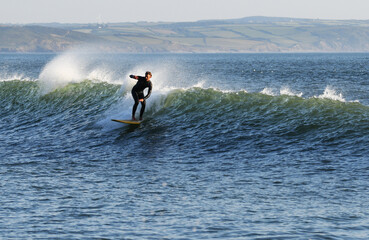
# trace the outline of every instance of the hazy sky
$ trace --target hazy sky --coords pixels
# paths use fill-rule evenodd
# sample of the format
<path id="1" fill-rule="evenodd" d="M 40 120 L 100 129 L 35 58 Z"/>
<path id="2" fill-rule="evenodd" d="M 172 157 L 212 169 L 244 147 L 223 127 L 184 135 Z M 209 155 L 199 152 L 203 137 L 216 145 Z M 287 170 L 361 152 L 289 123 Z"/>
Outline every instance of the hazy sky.
<path id="1" fill-rule="evenodd" d="M 162 21 L 168 22 L 193 21 L 209 19 L 225 19 L 240 18 L 250 16 L 262 16 L 325 19 L 369 19 L 369 0 L 0 0 L 0 23 L 34 23 L 51 22 L 74 23 L 117 22 L 126 22 L 149 21 L 155 22 Z"/>

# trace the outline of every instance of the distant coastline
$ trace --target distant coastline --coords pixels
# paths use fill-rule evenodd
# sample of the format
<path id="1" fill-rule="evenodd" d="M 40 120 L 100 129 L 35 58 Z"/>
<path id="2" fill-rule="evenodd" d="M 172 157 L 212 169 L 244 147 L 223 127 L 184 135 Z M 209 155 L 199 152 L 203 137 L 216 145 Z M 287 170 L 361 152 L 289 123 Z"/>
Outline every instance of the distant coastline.
<path id="1" fill-rule="evenodd" d="M 245 17 L 247 18 L 224 20 L 205 20 L 194 22 L 147 22 L 125 23 L 87 24 L 73 24 L 51 23 L 21 25 L 11 24 L 0 24 L 0 53 L 13 52 L 58 52 L 81 46 L 90 46 L 99 51 L 125 53 L 247 53 L 270 52 L 369 52 L 369 20 L 333 20 L 303 19 L 268 17 Z"/>

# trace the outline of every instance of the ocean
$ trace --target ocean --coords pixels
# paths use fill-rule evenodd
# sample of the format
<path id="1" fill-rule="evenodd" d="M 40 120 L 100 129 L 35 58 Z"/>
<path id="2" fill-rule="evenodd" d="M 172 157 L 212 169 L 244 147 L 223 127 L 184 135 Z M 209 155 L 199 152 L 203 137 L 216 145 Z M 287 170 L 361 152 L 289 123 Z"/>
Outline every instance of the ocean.
<path id="1" fill-rule="evenodd" d="M 0 54 L 0 239 L 369 239 L 369 53 L 233 54 L 109 54 L 73 50 L 56 54 Z M 133 101 L 130 91 L 135 82 L 129 75 L 144 75 L 145 71 L 152 71 L 153 92 L 147 103 L 143 122 L 139 125 L 127 125 L 114 122 L 110 119 L 130 119 Z"/>

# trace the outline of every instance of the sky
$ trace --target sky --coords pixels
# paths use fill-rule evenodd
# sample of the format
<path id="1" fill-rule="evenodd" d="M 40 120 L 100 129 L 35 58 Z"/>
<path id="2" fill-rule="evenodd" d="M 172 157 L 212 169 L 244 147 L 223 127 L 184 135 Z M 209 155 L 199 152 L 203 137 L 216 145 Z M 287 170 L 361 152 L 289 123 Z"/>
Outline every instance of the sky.
<path id="1" fill-rule="evenodd" d="M 232 19 L 253 16 L 283 17 L 321 19 L 348 19 L 369 20 L 369 0 L 0 0 L 0 23 L 26 24 L 27 23 L 48 23 L 52 22 L 69 23 L 102 23 L 125 22 L 137 22 L 141 21 L 154 22 L 180 22 L 216 19 Z"/>

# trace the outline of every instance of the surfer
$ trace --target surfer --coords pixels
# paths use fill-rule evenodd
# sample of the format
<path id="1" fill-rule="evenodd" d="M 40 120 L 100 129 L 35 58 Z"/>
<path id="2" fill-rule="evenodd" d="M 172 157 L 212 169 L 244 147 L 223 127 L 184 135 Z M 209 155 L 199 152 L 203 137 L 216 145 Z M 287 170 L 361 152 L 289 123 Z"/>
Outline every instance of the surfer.
<path id="1" fill-rule="evenodd" d="M 135 115 L 139 102 L 141 102 L 141 107 L 140 116 L 139 120 L 141 121 L 145 110 L 146 102 L 145 100 L 149 98 L 151 94 L 152 88 L 152 84 L 150 80 L 152 76 L 151 72 L 147 71 L 145 74 L 145 77 L 133 75 L 131 75 L 128 77 L 138 80 L 136 84 L 132 89 L 132 95 L 134 99 L 135 102 L 132 111 L 132 120 L 136 121 Z M 144 96 L 144 89 L 145 89 L 148 88 L 148 92 L 146 96 Z"/>

